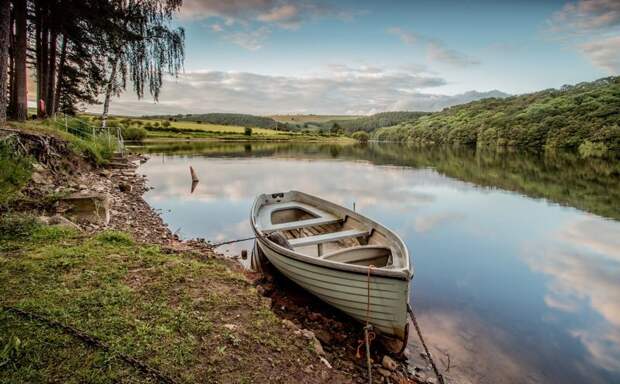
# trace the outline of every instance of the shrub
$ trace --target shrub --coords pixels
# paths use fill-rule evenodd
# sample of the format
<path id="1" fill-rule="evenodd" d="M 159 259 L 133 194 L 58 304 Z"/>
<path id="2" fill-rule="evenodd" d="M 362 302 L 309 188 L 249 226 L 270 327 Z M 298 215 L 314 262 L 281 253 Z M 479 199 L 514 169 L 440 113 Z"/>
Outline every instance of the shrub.
<path id="1" fill-rule="evenodd" d="M 5 141 L 0 143 L 0 205 L 7 203 L 28 181 L 31 176 L 31 171 L 32 167 L 29 159 L 16 153 L 12 145 Z"/>
<path id="2" fill-rule="evenodd" d="M 166 120 L 164 121 L 163 121 L 161 125 L 163 125 L 161 126 L 166 128 L 171 126 L 170 121 Z"/>
<path id="3" fill-rule="evenodd" d="M 252 128 L 248 127 L 245 127 L 244 130 L 244 134 L 247 136 L 251 136 L 252 134 Z"/>
<path id="4" fill-rule="evenodd" d="M 352 134 L 352 138 L 362 143 L 364 143 L 368 142 L 369 138 L 369 134 L 367 132 L 363 131 L 357 131 Z"/>
<path id="5" fill-rule="evenodd" d="M 595 157 L 605 157 L 608 151 L 608 147 L 604 143 L 598 142 L 592 142 L 587 140 L 579 146 L 578 151 L 582 158 Z"/>
<path id="6" fill-rule="evenodd" d="M 121 133 L 124 140 L 133 141 L 142 141 L 147 135 L 147 130 L 141 127 L 128 127 L 123 129 L 122 129 Z"/>

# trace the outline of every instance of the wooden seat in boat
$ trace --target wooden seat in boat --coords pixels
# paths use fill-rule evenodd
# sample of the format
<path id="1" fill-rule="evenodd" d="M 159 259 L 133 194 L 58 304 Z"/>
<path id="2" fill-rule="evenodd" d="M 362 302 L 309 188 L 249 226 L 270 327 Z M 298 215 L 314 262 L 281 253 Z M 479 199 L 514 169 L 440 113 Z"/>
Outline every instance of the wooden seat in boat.
<path id="1" fill-rule="evenodd" d="M 322 259 L 350 264 L 367 266 L 372 265 L 378 268 L 384 267 L 388 265 L 392 253 L 390 248 L 384 246 L 370 245 L 366 245 L 364 246 L 352 247 L 343 249 L 321 256 Z"/>
<path id="2" fill-rule="evenodd" d="M 333 224 L 342 221 L 341 218 L 312 206 L 296 201 L 287 202 L 271 204 L 264 207 L 259 218 L 260 227 L 264 232 L 285 231 L 294 229 L 298 229 L 321 225 Z M 290 217 L 295 217 L 294 213 L 300 212 L 305 215 L 299 220 L 286 221 L 274 223 L 274 214 L 277 215 L 283 213 L 281 216 L 285 217 L 286 212 L 291 212 Z"/>
<path id="3" fill-rule="evenodd" d="M 290 239 L 289 242 L 293 247 L 300 247 L 304 246 L 321 244 L 334 241 L 343 240 L 343 239 L 360 237 L 369 235 L 369 231 L 365 230 L 353 229 L 348 230 L 333 232 L 311 236 L 303 237 L 294 239 Z"/>

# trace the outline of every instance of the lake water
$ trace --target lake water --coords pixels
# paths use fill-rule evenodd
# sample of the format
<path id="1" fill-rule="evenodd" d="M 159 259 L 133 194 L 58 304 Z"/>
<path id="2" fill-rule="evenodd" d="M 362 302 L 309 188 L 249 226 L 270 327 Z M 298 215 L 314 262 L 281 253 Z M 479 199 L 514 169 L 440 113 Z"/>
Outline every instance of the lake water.
<path id="1" fill-rule="evenodd" d="M 155 188 L 144 196 L 149 203 L 160 210 L 165 221 L 183 237 L 202 237 L 216 242 L 252 236 L 247 216 L 255 194 L 298 189 L 356 209 L 395 230 L 407 243 L 415 268 L 412 299 L 428 343 L 432 345 L 436 356 L 451 355 L 450 375 L 465 383 L 620 383 L 620 165 L 619 161 L 582 160 L 573 155 L 534 156 L 521 153 L 476 153 L 472 151 L 424 150 L 394 145 L 345 146 L 327 145 L 188 143 L 142 147 L 152 158 L 140 168 Z M 194 167 L 201 181 L 192 194 L 188 166 Z M 251 248 L 251 241 L 227 249 L 232 253 Z"/>

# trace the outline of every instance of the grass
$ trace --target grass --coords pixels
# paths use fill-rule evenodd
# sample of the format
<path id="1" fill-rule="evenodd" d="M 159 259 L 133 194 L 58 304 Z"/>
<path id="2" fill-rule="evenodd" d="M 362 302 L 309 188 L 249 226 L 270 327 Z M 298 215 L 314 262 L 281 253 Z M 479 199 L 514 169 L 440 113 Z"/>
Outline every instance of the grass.
<path id="1" fill-rule="evenodd" d="M 216 124 L 199 123 L 190 121 L 178 121 L 174 122 L 171 122 L 171 127 L 183 130 L 187 130 L 201 132 L 206 132 L 230 134 L 238 134 L 243 135 L 245 127 L 241 126 L 222 125 Z M 267 135 L 266 136 L 286 134 L 285 132 L 262 128 L 258 128 L 252 127 L 253 134 Z M 135 121 L 141 121 L 144 125 L 149 124 L 153 125 L 157 120 L 131 119 Z M 151 132 L 155 132 L 160 129 L 163 132 L 167 129 L 162 126 L 160 121 L 160 128 L 154 127 Z"/>
<path id="2" fill-rule="evenodd" d="M 190 254 L 164 254 L 158 247 L 137 244 L 125 233 L 108 231 L 95 236 L 88 236 L 65 229 L 41 226 L 26 217 L 5 217 L 0 222 L 0 305 L 17 307 L 75 327 L 104 341 L 114 350 L 139 358 L 180 382 L 270 382 L 298 376 L 302 369 L 317 360 L 307 349 L 307 341 L 294 338 L 262 301 L 243 276 L 233 271 L 222 261 L 214 259 L 202 260 Z M 59 330 L 5 311 L 0 311 L 0 383 L 53 382 L 73 383 L 152 382 L 151 378 L 127 365 L 114 354 L 91 347 Z M 229 329 L 224 324 L 234 324 L 237 328 Z"/>
<path id="3" fill-rule="evenodd" d="M 64 128 L 63 121 L 51 119 L 43 120 L 29 120 L 25 122 L 10 122 L 9 124 L 12 128 L 55 136 L 68 142 L 72 150 L 97 164 L 103 164 L 107 162 L 117 150 L 117 143 L 115 139 L 109 140 L 107 135 L 96 134 L 92 136 L 90 127 L 85 127 L 82 121 L 77 119 L 68 119 L 68 130 Z"/>
<path id="4" fill-rule="evenodd" d="M 15 145 L 9 138 L 4 141 L 0 141 L 0 206 L 8 204 L 14 197 L 25 185 L 30 179 L 32 170 L 31 159 L 22 155 L 16 151 Z"/>
<path id="5" fill-rule="evenodd" d="M 282 123 L 315 123 L 322 123 L 334 120 L 352 120 L 361 117 L 357 115 L 315 115 L 311 114 L 305 115 L 276 115 L 268 116 L 275 120 Z"/>

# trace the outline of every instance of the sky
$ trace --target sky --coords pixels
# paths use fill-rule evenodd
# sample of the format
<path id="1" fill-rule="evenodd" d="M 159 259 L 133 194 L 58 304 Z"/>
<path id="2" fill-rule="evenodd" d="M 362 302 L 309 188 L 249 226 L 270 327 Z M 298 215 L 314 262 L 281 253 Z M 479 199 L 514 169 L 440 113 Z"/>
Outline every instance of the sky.
<path id="1" fill-rule="evenodd" d="M 112 101 L 111 113 L 127 115 L 226 112 L 258 114 L 367 114 L 395 110 L 439 110 L 448 106 L 487 96 L 525 93 L 620 74 L 620 0 L 554 0 L 488 1 L 484 0 L 430 1 L 226 0 L 186 0 L 174 22 L 186 30 L 184 71 L 175 78 L 167 77 L 158 102 L 148 95 L 140 101 L 130 90 Z M 90 111 L 101 111 L 101 106 L 89 106 Z"/>

